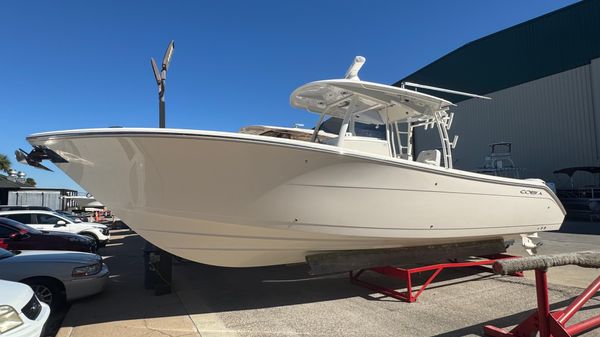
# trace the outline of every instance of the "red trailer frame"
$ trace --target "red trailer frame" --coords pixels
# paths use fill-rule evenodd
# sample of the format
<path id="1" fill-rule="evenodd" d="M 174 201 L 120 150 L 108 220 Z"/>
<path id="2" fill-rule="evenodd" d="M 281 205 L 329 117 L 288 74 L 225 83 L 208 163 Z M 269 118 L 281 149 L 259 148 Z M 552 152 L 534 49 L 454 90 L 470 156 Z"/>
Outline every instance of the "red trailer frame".
<path id="1" fill-rule="evenodd" d="M 456 261 L 412 268 L 403 268 L 391 266 L 377 267 L 359 270 L 358 272 L 349 272 L 350 281 L 355 284 L 374 290 L 387 296 L 411 303 L 415 302 L 417 299 L 437 276 L 445 269 L 457 268 L 476 267 L 480 268 L 493 274 L 492 268 L 482 267 L 491 265 L 498 260 L 503 259 L 515 258 L 518 257 L 506 254 L 494 254 L 496 255 L 479 256 L 479 260 L 459 262 Z M 358 278 L 367 270 L 373 271 L 393 278 L 406 281 L 406 291 L 402 292 L 370 282 Z M 429 271 L 435 271 L 418 290 L 414 294 L 412 278 L 413 274 L 421 273 Z M 518 273 L 513 276 L 523 276 L 523 273 Z"/>
<path id="2" fill-rule="evenodd" d="M 541 337 L 571 337 L 600 326 L 600 314 L 569 326 L 565 324 L 582 308 L 585 303 L 591 299 L 600 289 L 600 275 L 572 302 L 564 309 L 551 312 L 549 308 L 549 302 L 547 278 L 546 270 L 535 270 L 537 302 L 538 308 L 525 320 L 510 331 L 489 325 L 484 327 L 484 335 L 492 337 L 533 337 L 539 331 Z"/>

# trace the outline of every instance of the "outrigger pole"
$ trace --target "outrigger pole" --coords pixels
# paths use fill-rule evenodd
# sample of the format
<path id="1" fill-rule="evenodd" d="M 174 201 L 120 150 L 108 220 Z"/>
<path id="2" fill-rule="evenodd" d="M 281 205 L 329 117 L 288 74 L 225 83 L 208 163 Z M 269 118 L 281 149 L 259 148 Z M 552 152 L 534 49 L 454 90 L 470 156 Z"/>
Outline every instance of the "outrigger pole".
<path id="1" fill-rule="evenodd" d="M 477 98 L 486 99 L 491 99 L 490 97 L 464 92 L 453 90 L 437 87 L 419 84 L 411 82 L 402 82 L 401 84 L 401 88 L 404 88 L 406 86 L 414 87 L 415 88 L 419 88 L 443 92 L 459 95 Z"/>

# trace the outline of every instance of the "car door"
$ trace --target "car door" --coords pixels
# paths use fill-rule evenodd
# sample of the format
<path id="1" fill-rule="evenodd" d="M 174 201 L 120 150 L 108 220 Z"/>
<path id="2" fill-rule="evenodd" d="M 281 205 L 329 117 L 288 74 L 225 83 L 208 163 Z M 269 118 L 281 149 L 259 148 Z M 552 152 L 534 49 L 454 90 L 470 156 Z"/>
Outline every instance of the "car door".
<path id="1" fill-rule="evenodd" d="M 25 231 L 20 231 L 10 226 L 7 226 L 3 224 L 0 224 L 0 248 L 12 250 L 25 250 L 32 249 L 32 243 L 31 236 Z"/>
<path id="2" fill-rule="evenodd" d="M 19 233 L 17 231 L 12 228 L 2 225 L 0 225 L 0 248 L 9 249 L 19 249 L 17 248 L 13 248 L 13 243 L 11 238 L 11 234 Z"/>
<path id="3" fill-rule="evenodd" d="M 50 214 L 38 213 L 40 214 L 34 214 L 37 223 L 31 226 L 40 230 L 69 232 L 68 222 L 61 218 L 57 216 Z M 66 224 L 58 224 L 59 220 Z"/>
<path id="4" fill-rule="evenodd" d="M 19 222 L 24 224 L 31 225 L 35 223 L 34 219 L 32 218 L 32 214 L 28 213 L 17 213 L 13 214 L 1 215 L 3 217 Z"/>

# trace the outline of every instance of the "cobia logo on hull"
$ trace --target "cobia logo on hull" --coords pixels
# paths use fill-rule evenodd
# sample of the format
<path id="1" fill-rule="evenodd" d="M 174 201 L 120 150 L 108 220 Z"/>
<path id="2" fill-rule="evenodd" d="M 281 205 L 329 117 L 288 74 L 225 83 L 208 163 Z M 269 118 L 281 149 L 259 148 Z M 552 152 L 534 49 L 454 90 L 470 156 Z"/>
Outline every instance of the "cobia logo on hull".
<path id="1" fill-rule="evenodd" d="M 542 195 L 542 193 L 541 191 L 531 190 L 523 189 L 525 190 L 521 190 L 520 193 L 526 195 Z"/>

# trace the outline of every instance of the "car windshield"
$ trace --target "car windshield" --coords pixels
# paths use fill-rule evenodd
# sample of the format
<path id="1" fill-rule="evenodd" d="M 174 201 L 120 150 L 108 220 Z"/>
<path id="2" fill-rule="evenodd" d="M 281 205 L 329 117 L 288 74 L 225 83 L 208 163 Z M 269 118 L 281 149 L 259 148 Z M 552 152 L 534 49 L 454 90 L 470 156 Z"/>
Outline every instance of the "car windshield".
<path id="1" fill-rule="evenodd" d="M 76 217 L 77 216 L 64 214 L 62 215 L 68 218 L 74 222 L 79 223 L 83 222 L 78 218 Z"/>
<path id="2" fill-rule="evenodd" d="M 3 223 L 7 225 L 11 226 L 20 231 L 25 231 L 28 233 L 36 235 L 41 234 L 42 232 L 32 227 L 17 221 L 11 219 L 5 218 L 0 218 L 0 223 Z"/>
<path id="3" fill-rule="evenodd" d="M 15 254 L 9 251 L 2 248 L 0 248 L 0 260 L 6 258 L 14 256 Z"/>
<path id="4" fill-rule="evenodd" d="M 74 222 L 70 217 L 65 215 L 66 214 L 62 214 L 55 212 L 54 211 L 53 215 L 60 217 L 60 220 L 69 220 L 66 222 L 72 223 Z"/>

